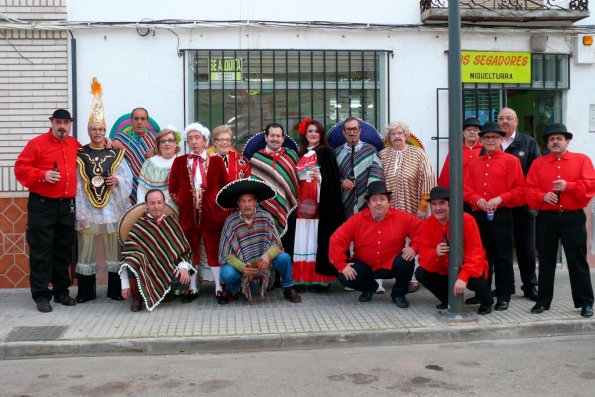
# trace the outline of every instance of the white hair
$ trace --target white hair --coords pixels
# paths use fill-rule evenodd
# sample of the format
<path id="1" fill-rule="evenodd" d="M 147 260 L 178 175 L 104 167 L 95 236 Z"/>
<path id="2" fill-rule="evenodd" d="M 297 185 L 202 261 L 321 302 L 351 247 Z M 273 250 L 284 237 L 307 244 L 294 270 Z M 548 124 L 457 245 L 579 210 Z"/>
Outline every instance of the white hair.
<path id="1" fill-rule="evenodd" d="M 188 124 L 182 134 L 182 140 L 185 141 L 187 140 L 187 136 L 189 132 L 193 131 L 197 131 L 203 136 L 208 146 L 209 142 L 210 133 L 209 129 L 204 126 L 200 123 L 198 122 Z"/>

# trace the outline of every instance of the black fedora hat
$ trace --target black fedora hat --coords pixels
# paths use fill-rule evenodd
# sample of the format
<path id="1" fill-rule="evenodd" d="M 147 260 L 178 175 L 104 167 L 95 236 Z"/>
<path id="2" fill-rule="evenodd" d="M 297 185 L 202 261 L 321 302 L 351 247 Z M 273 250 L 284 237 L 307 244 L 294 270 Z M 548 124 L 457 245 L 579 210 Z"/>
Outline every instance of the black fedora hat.
<path id="1" fill-rule="evenodd" d="M 49 120 L 58 119 L 64 119 L 72 121 L 74 121 L 69 111 L 65 109 L 58 109 L 53 112 L 53 113 L 51 117 L 49 117 Z"/>
<path id="2" fill-rule="evenodd" d="M 502 137 L 506 136 L 506 132 L 502 131 L 498 123 L 494 122 L 487 122 L 482 126 L 482 130 L 478 133 L 480 137 L 489 132 L 496 133 L 502 136 Z"/>
<path id="3" fill-rule="evenodd" d="M 275 197 L 277 193 L 275 189 L 269 184 L 263 181 L 251 178 L 246 178 L 234 181 L 224 186 L 219 192 L 216 197 L 216 201 L 219 206 L 225 209 L 233 209 L 238 207 L 237 203 L 239 196 L 246 194 L 254 194 L 258 202 L 266 201 Z"/>
<path id="4" fill-rule="evenodd" d="M 474 126 L 478 127 L 480 130 L 481 132 L 482 128 L 482 123 L 475 117 L 469 117 L 464 120 L 463 129 L 466 129 L 467 127 Z"/>
<path id="5" fill-rule="evenodd" d="M 567 127 L 564 124 L 560 123 L 555 123 L 551 125 L 550 125 L 545 128 L 545 132 L 543 134 L 543 138 L 546 143 L 550 135 L 558 134 L 562 134 L 569 140 L 573 138 L 573 134 L 567 131 Z"/>
<path id="6" fill-rule="evenodd" d="M 433 188 L 431 188 L 429 200 L 430 202 L 435 199 L 442 199 L 449 200 L 449 189 L 441 186 L 437 186 Z"/>
<path id="7" fill-rule="evenodd" d="M 367 192 L 367 196 L 366 194 L 365 199 L 368 200 L 372 195 L 381 194 L 389 195 L 389 196 L 393 193 L 390 191 L 388 191 L 386 185 L 384 181 L 374 181 L 368 185 Z"/>

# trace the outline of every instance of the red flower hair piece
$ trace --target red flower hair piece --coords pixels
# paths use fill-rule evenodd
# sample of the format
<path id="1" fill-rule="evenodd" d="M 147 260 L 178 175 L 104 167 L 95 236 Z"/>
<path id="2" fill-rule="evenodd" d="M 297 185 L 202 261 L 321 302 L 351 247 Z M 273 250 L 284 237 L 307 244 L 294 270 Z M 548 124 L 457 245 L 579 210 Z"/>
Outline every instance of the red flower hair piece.
<path id="1" fill-rule="evenodd" d="M 310 117 L 302 120 L 298 126 L 297 129 L 297 130 L 301 136 L 306 134 L 308 124 L 314 120 Z"/>

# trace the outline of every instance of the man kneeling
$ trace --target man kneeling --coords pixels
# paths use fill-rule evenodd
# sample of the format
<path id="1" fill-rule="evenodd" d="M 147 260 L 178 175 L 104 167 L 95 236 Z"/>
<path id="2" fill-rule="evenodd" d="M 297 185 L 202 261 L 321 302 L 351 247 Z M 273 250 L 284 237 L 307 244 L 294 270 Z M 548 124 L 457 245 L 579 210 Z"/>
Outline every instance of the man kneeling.
<path id="1" fill-rule="evenodd" d="M 448 302 L 449 246 L 448 242 L 450 234 L 449 225 L 449 190 L 443 187 L 434 187 L 430 192 L 430 203 L 432 215 L 422 223 L 419 240 L 419 255 L 418 260 L 420 265 L 415 272 L 417 280 L 438 298 L 441 302 L 436 308 L 441 309 L 448 309 Z M 454 295 L 463 295 L 466 288 L 475 291 L 480 301 L 478 314 L 483 315 L 488 314 L 492 311 L 493 299 L 492 293 L 487 281 L 488 269 L 489 265 L 486 259 L 485 249 L 483 248 L 478 227 L 473 217 L 467 213 L 463 213 L 464 248 L 463 261 L 459 275 L 454 286 Z"/>
<path id="2" fill-rule="evenodd" d="M 165 198 L 163 192 L 157 189 L 152 189 L 146 195 L 146 205 L 149 212 L 142 216 L 132 225 L 122 248 L 122 255 L 123 259 L 119 273 L 122 281 L 122 296 L 125 300 L 132 295 L 131 311 L 136 312 L 142 310 L 143 299 L 148 310 L 152 311 L 166 296 L 172 289 L 181 289 L 184 284 L 189 286 L 190 278 L 190 272 L 196 271 L 192 265 L 192 251 L 179 223 L 173 216 L 165 215 Z M 124 240 L 122 229 L 129 211 L 123 218 L 120 227 L 120 237 Z"/>
<path id="3" fill-rule="evenodd" d="M 329 252 L 329 260 L 340 272 L 338 279 L 345 286 L 362 292 L 359 298 L 359 302 L 370 302 L 379 284 L 374 280 L 396 278 L 391 294 L 393 302 L 400 308 L 409 308 L 409 303 L 405 296 L 408 292 L 408 286 L 413 274 L 416 252 L 417 234 L 421 221 L 413 215 L 398 209 L 390 208 L 390 196 L 392 192 L 388 191 L 384 182 L 376 181 L 369 184 L 366 200 L 369 207 L 356 214 L 337 229 L 330 239 Z M 353 242 L 353 254 L 349 262 L 346 254 Z M 405 246 L 407 236 L 411 239 L 409 248 Z"/>
<path id="4" fill-rule="evenodd" d="M 219 262 L 222 266 L 220 277 L 222 282 L 226 284 L 227 290 L 231 295 L 236 295 L 240 290 L 243 275 L 245 280 L 258 275 L 266 277 L 265 290 L 271 273 L 271 267 L 280 274 L 285 298 L 294 303 L 301 303 L 301 298 L 293 289 L 294 282 L 292 278 L 292 261 L 290 256 L 282 251 L 280 237 L 272 217 L 269 213 L 257 208 L 257 202 L 267 200 L 275 197 L 276 193 L 272 187 L 266 183 L 255 179 L 241 179 L 230 183 L 222 188 L 216 198 L 217 204 L 225 209 L 233 209 L 239 207 L 239 211 L 233 213 L 226 219 L 221 236 L 219 251 Z M 243 289 L 247 296 L 250 286 L 243 282 Z"/>

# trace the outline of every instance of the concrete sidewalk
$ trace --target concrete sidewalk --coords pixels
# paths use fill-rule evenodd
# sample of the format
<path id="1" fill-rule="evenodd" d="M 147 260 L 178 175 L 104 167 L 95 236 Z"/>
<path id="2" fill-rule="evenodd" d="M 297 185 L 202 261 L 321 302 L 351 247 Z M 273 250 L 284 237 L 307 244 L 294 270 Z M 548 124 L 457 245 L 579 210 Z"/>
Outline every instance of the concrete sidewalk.
<path id="1" fill-rule="evenodd" d="M 398 344 L 447 342 L 573 334 L 589 334 L 595 332 L 595 318 L 585 319 L 580 316 L 580 309 L 573 308 L 567 271 L 557 270 L 555 295 L 551 310 L 538 315 L 529 313 L 534 303 L 518 294 L 512 297 L 509 310 L 475 317 L 468 323 L 448 323 L 435 307 L 439 303 L 425 288 L 407 296 L 412 306 L 408 309 L 399 309 L 392 303 L 388 294 L 376 295 L 371 303 L 358 303 L 359 292 L 347 292 L 335 285 L 329 292 L 317 294 L 310 292 L 302 294 L 303 303 L 293 304 L 283 299 L 281 288 L 268 293 L 265 301 L 250 305 L 238 301 L 222 306 L 217 304 L 213 296 L 212 284 L 205 283 L 197 300 L 186 305 L 178 301 L 160 304 L 153 312 L 130 313 L 129 302 L 117 302 L 105 298 L 105 287 L 98 287 L 98 300 L 70 307 L 52 303 L 53 312 L 45 315 L 37 311 L 28 289 L 0 290 L 0 359 L 54 356 L 133 354 L 163 354 L 268 350 Z M 465 306 L 470 313 L 475 313 L 478 306 Z M 392 282 L 385 281 L 385 287 L 389 292 Z M 76 288 L 71 288 L 71 295 L 76 297 Z"/>

